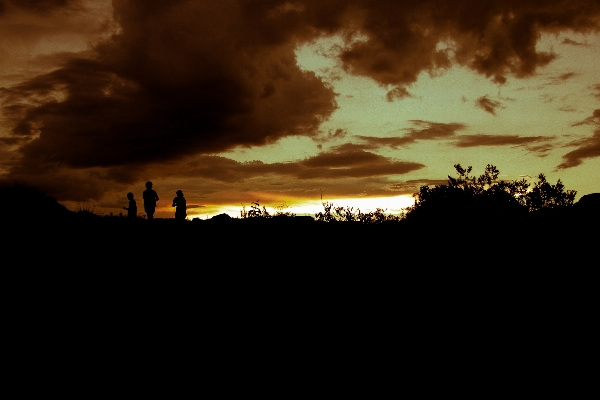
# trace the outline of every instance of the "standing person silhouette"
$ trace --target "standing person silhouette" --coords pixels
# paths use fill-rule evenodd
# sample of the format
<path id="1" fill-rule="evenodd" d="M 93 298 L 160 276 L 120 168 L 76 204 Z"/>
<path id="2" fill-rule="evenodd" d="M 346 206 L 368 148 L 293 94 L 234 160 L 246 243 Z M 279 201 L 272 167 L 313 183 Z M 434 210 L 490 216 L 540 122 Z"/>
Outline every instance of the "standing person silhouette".
<path id="1" fill-rule="evenodd" d="M 176 207 L 175 215 L 175 219 L 184 221 L 187 215 L 186 209 L 187 211 L 186 201 L 181 190 L 176 191 L 177 196 L 173 199 L 172 207 Z"/>
<path id="2" fill-rule="evenodd" d="M 144 206 L 145 211 L 147 215 L 148 220 L 152 220 L 154 216 L 156 206 L 159 199 L 157 193 L 152 188 L 152 182 L 148 181 L 145 185 L 147 189 L 143 192 Z"/>
<path id="3" fill-rule="evenodd" d="M 127 197 L 129 200 L 129 207 L 124 207 L 122 208 L 128 211 L 128 212 L 127 216 L 130 218 L 134 218 L 134 220 L 137 216 L 137 207 L 136 200 L 134 200 L 134 196 L 133 193 L 129 192 L 128 194 L 127 192 Z"/>

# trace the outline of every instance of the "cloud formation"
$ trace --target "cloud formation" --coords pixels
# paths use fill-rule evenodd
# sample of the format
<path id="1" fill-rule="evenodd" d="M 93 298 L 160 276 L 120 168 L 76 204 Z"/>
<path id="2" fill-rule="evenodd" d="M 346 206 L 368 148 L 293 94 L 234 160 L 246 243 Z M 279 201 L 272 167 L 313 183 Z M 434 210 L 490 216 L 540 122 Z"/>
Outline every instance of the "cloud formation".
<path id="1" fill-rule="evenodd" d="M 490 146 L 520 145 L 527 144 L 546 142 L 553 139 L 552 137 L 540 136 L 530 136 L 508 135 L 491 135 L 478 134 L 474 135 L 464 135 L 459 137 L 455 144 L 456 147 L 467 147 Z"/>
<path id="2" fill-rule="evenodd" d="M 437 123 L 419 120 L 413 120 L 414 128 L 406 129 L 409 133 L 400 137 L 387 137 L 355 136 L 363 143 L 351 145 L 364 150 L 376 150 L 385 147 L 396 149 L 407 146 L 421 140 L 449 140 L 451 145 L 457 147 L 462 148 L 492 146 L 524 146 L 528 151 L 536 153 L 539 156 L 543 156 L 554 147 L 549 143 L 555 137 L 543 136 L 498 135 L 475 134 L 473 135 L 457 135 L 457 133 L 467 128 L 467 125 L 460 123 Z"/>
<path id="3" fill-rule="evenodd" d="M 34 13 L 43 14 L 47 13 L 52 10 L 58 8 L 63 8 L 77 3 L 77 0 L 0 0 L 0 16 L 12 8 L 21 9 L 25 9 Z"/>
<path id="4" fill-rule="evenodd" d="M 578 1 L 567 3 L 561 1 L 531 2 L 524 3 L 516 0 L 467 1 L 453 2 L 433 0 L 408 3 L 395 1 L 341 1 L 327 2 L 338 11 L 337 15 L 343 15 L 360 29 L 361 33 L 368 40 L 356 42 L 341 54 L 341 58 L 347 71 L 372 78 L 383 85 L 393 85 L 400 88 L 415 81 L 420 72 L 446 68 L 453 62 L 469 67 L 499 83 L 505 82 L 509 74 L 518 77 L 531 76 L 539 67 L 549 64 L 555 57 L 554 53 L 536 51 L 536 45 L 542 31 L 557 32 L 562 30 L 587 31 L 598 29 L 597 17 L 600 11 L 600 5 L 593 1 Z M 439 48 L 438 43 L 448 43 L 445 47 Z"/>
<path id="5" fill-rule="evenodd" d="M 475 101 L 475 106 L 495 116 L 496 114 L 496 109 L 499 108 L 503 108 L 501 103 L 497 101 L 493 100 L 490 99 L 488 95 L 486 95 L 479 98 Z"/>
<path id="6" fill-rule="evenodd" d="M 278 175 L 291 177 L 299 180 L 353 178 L 393 176 L 405 174 L 423 168 L 423 164 L 390 159 L 364 150 L 358 146 L 346 144 L 306 159 L 293 162 L 279 163 L 266 163 L 258 161 L 243 163 L 217 156 L 203 156 L 193 161 L 185 172 L 185 175 L 201 177 L 226 182 L 236 182 L 256 176 Z"/>
<path id="7" fill-rule="evenodd" d="M 555 137 L 541 136 L 530 136 L 508 135 L 492 135 L 476 134 L 474 135 L 461 135 L 453 144 L 457 147 L 462 148 L 488 146 L 513 146 L 515 147 L 522 146 L 528 151 L 540 157 L 546 157 L 549 151 L 555 147 L 550 143 Z"/>
<path id="8" fill-rule="evenodd" d="M 82 1 L 76 0 L 54 0 L 39 1 L 1 0 L 0 5 L 0 87 L 20 82 L 61 66 L 69 56 L 91 50 L 93 44 L 108 37 L 113 30 L 110 21 L 112 17 L 112 8 L 109 0 Z"/>
<path id="9" fill-rule="evenodd" d="M 564 38 L 566 39 L 563 39 L 562 44 L 570 45 L 575 46 L 587 46 L 585 43 L 581 43 L 568 38 Z"/>
<path id="10" fill-rule="evenodd" d="M 578 74 L 574 72 L 570 72 L 564 73 L 550 78 L 550 84 L 555 85 L 557 85 L 569 80 L 577 76 Z"/>
<path id="11" fill-rule="evenodd" d="M 596 85 L 592 85 L 591 88 L 593 91 L 593 95 L 596 99 L 600 100 L 600 84 L 594 84 Z"/>
<path id="12" fill-rule="evenodd" d="M 466 128 L 466 125 L 461 123 L 441 123 L 419 120 L 410 120 L 414 127 L 406 129 L 408 133 L 400 137 L 386 137 L 356 136 L 364 143 L 362 146 L 367 149 L 375 149 L 383 147 L 389 147 L 393 149 L 407 146 L 421 140 L 433 140 L 446 139 L 454 136 L 457 132 Z"/>
<path id="13" fill-rule="evenodd" d="M 339 62 L 348 73 L 368 77 L 387 89 L 389 101 L 410 96 L 409 88 L 422 72 L 435 73 L 460 64 L 500 84 L 510 77 L 529 77 L 556 57 L 553 53 L 536 50 L 541 33 L 566 31 L 584 33 L 599 32 L 600 4 L 594 0 L 527 2 L 515 0 L 465 1 L 425 0 L 417 2 L 350 0 L 225 0 L 216 2 L 187 0 L 115 0 L 111 3 L 80 0 L 0 0 L 0 64 L 18 83 L 0 89 L 0 117 L 5 128 L 0 146 L 2 153 L 18 147 L 17 156 L 4 164 L 9 178 L 44 183 L 54 182 L 62 193 L 87 192 L 79 196 L 97 196 L 103 185 L 91 187 L 84 182 L 104 179 L 117 185 L 136 180 L 150 164 L 175 162 L 191 156 L 212 154 L 241 146 L 262 146 L 288 136 L 318 136 L 318 128 L 337 108 L 335 92 L 318 77 L 297 67 L 294 50 L 299 45 L 327 35 L 343 35 L 348 40 L 339 54 Z M 361 148 L 322 154 L 303 165 L 298 164 L 293 175 L 303 180 L 302 176 L 366 176 L 369 167 L 372 174 L 407 171 L 417 165 L 380 159 Z M 389 139 L 360 137 L 364 145 L 398 147 L 419 141 L 452 137 L 463 126 L 420 121 L 405 137 Z M 46 49 L 36 55 L 38 69 L 26 71 L 7 61 L 16 40 L 25 49 Z M 477 101 L 479 107 L 494 115 L 501 104 L 484 96 Z M 54 49 L 41 38 L 67 34 L 65 48 Z M 366 164 L 326 168 L 316 165 L 349 160 L 349 154 Z M 100 4 L 104 13 L 112 6 L 112 21 L 97 17 L 92 4 Z M 28 26 L 27 33 L 19 32 L 19 26 Z M 256 174 L 267 167 L 255 165 Z M 67 190 L 68 181 L 77 186 Z"/>
<path id="14" fill-rule="evenodd" d="M 596 127 L 591 137 L 575 141 L 569 144 L 569 146 L 577 146 L 575 150 L 569 152 L 563 156 L 563 162 L 557 166 L 558 169 L 565 169 L 581 165 L 586 158 L 591 158 L 600 157 L 600 108 L 593 111 L 592 116 L 591 116 L 580 122 L 573 125 L 575 126 L 586 125 L 591 125 Z"/>

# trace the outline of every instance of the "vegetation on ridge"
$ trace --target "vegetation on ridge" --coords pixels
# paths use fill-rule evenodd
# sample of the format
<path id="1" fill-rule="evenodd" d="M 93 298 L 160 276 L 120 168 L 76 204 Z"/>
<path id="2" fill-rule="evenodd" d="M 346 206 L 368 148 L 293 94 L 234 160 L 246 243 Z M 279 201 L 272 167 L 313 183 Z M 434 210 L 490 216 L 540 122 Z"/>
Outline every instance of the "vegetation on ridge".
<path id="1" fill-rule="evenodd" d="M 447 221 L 470 221 L 498 218 L 519 218 L 530 213 L 545 210 L 559 210 L 573 206 L 577 192 L 573 190 L 566 190 L 560 179 L 554 184 L 549 183 L 544 174 L 539 174 L 537 182 L 532 185 L 524 179 L 511 181 L 498 180 L 499 172 L 496 166 L 488 164 L 481 176 L 471 175 L 472 167 L 463 168 L 460 164 L 454 164 L 457 177 L 448 176 L 448 183 L 432 186 L 422 185 L 418 192 L 413 194 L 416 203 L 398 215 L 388 214 L 385 209 L 378 208 L 374 211 L 366 212 L 351 207 L 337 206 L 330 202 L 322 202 L 323 210 L 313 215 L 316 221 L 332 223 L 337 222 L 350 222 L 369 225 L 410 220 Z M 11 186 L 0 186 L 0 199 L 5 209 L 12 210 L 15 218 L 28 218 L 31 214 L 41 218 L 55 217 L 61 218 L 73 215 L 83 218 L 97 216 L 93 206 L 81 205 L 73 212 L 68 210 L 54 199 L 45 195 L 33 188 L 17 185 Z M 288 206 L 284 201 L 271 212 L 257 200 L 251 204 L 248 210 L 243 205 L 239 219 L 269 219 L 275 217 L 296 217 L 295 213 L 287 211 Z M 114 215 L 110 213 L 107 217 L 124 217 L 121 213 Z M 138 219 L 144 219 L 145 215 L 138 215 Z"/>
<path id="2" fill-rule="evenodd" d="M 572 206 L 577 192 L 573 190 L 566 190 L 560 179 L 553 185 L 548 182 L 544 174 L 538 174 L 538 180 L 531 189 L 529 183 L 524 179 L 512 181 L 498 181 L 499 170 L 493 165 L 487 164 L 483 174 L 479 176 L 470 175 L 472 167 L 463 168 L 460 164 L 454 164 L 458 178 L 448 177 L 448 184 L 438 185 L 433 187 L 421 186 L 419 192 L 414 194 L 415 204 L 407 209 L 406 218 L 422 217 L 447 219 L 457 215 L 464 217 L 516 217 L 521 216 L 525 213 L 545 209 L 554 209 Z"/>

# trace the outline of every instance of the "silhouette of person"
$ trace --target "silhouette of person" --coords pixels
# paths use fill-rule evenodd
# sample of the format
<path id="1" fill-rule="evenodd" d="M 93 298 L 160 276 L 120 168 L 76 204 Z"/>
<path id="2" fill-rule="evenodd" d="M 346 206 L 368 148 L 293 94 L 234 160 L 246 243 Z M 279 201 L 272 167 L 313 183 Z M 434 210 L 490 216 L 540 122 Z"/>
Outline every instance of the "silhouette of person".
<path id="1" fill-rule="evenodd" d="M 128 194 L 127 192 L 127 197 L 129 200 L 129 207 L 124 207 L 122 208 L 128 211 L 127 217 L 131 218 L 136 218 L 137 216 L 137 207 L 136 200 L 134 200 L 134 196 L 133 193 L 129 192 Z"/>
<path id="2" fill-rule="evenodd" d="M 144 209 L 147 215 L 148 220 L 152 220 L 154 215 L 156 206 L 159 199 L 157 193 L 152 188 L 153 183 L 149 181 L 145 183 L 146 189 L 143 193 Z"/>
<path id="3" fill-rule="evenodd" d="M 177 196 L 173 199 L 172 207 L 176 207 L 175 215 L 175 219 L 178 220 L 185 220 L 185 219 L 187 215 L 186 209 L 187 211 L 186 201 L 181 190 L 176 191 Z"/>

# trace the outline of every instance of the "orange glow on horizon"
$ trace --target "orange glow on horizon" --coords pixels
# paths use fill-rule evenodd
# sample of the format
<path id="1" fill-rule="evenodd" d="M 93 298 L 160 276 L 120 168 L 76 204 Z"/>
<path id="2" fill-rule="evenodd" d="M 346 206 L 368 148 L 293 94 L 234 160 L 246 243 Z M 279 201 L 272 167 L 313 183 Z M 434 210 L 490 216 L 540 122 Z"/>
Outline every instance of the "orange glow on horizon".
<path id="1" fill-rule="evenodd" d="M 387 197 L 337 198 L 329 200 L 298 200 L 291 204 L 287 208 L 279 209 L 280 203 L 259 203 L 262 209 L 263 205 L 271 215 L 275 214 L 277 211 L 293 213 L 300 216 L 304 216 L 308 215 L 313 217 L 318 213 L 324 211 L 323 203 L 333 203 L 335 207 L 351 207 L 354 211 L 369 212 L 374 211 L 378 208 L 385 210 L 386 214 L 398 215 L 404 210 L 414 204 L 414 198 L 410 195 L 399 195 L 401 196 Z M 216 215 L 224 213 L 234 218 L 240 218 L 243 207 L 248 211 L 251 209 L 250 204 L 241 204 L 237 205 L 206 205 L 201 208 L 196 208 L 188 211 L 187 215 L 189 220 L 195 218 L 204 219 L 208 219 Z M 174 211 L 169 213 L 174 215 Z"/>

